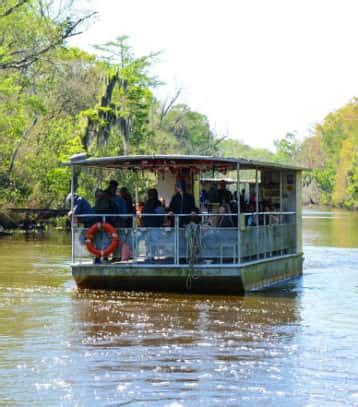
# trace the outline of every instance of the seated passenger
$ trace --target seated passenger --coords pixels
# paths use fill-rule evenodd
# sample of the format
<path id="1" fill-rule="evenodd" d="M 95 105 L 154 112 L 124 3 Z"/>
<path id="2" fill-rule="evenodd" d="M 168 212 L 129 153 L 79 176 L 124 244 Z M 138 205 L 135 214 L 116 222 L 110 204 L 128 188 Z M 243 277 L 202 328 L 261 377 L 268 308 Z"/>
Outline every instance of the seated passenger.
<path id="1" fill-rule="evenodd" d="M 248 208 L 248 212 L 253 212 L 252 214 L 246 217 L 246 222 L 247 226 L 256 226 L 256 215 L 254 214 L 255 210 L 255 205 L 251 203 Z"/>
<path id="2" fill-rule="evenodd" d="M 219 211 L 218 209 L 220 215 L 217 220 L 216 226 L 219 227 L 234 227 L 232 216 L 227 215 L 230 214 L 230 209 L 228 205 L 223 205 L 219 207 Z"/>
<path id="3" fill-rule="evenodd" d="M 265 215 L 265 219 L 266 225 L 275 224 L 281 223 L 279 221 L 279 215 L 277 215 L 272 213 L 270 214 Z M 274 212 L 275 210 L 275 208 L 271 206 L 267 205 L 264 208 L 264 212 Z"/>
<path id="4" fill-rule="evenodd" d="M 158 198 L 158 191 L 154 188 L 148 190 L 148 199 L 145 203 L 142 212 L 142 221 L 144 227 L 161 227 L 163 223 L 163 217 L 159 216 L 147 216 L 147 214 L 165 214 L 165 210 L 162 206 Z"/>
<path id="5" fill-rule="evenodd" d="M 119 196 L 125 201 L 127 209 L 127 213 L 131 215 L 135 215 L 136 213 L 136 209 L 134 204 L 133 203 L 132 197 L 127 188 L 125 187 L 121 187 L 119 191 Z M 128 216 L 125 222 L 125 226 L 129 228 L 132 227 L 133 221 L 133 220 L 132 216 Z"/>
<path id="6" fill-rule="evenodd" d="M 195 205 L 195 201 L 193 195 L 185 191 L 185 184 L 184 180 L 178 180 L 176 183 L 176 194 L 172 198 L 169 206 L 169 210 L 171 214 L 190 214 L 198 210 Z M 188 216 L 189 217 L 180 217 L 179 222 L 179 226 L 183 226 L 189 223 L 192 217 Z"/>

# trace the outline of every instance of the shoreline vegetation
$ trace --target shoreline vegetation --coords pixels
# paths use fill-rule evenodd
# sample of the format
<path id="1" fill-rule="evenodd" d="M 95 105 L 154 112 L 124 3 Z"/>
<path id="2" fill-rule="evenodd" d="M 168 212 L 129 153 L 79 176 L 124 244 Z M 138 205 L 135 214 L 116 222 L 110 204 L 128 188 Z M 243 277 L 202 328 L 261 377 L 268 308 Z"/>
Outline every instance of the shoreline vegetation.
<path id="1" fill-rule="evenodd" d="M 296 164 L 313 169 L 304 173 L 304 204 L 326 205 L 354 210 L 358 210 L 358 99 L 354 98 L 342 108 L 330 113 L 312 129 L 312 135 L 301 141 L 296 133 L 290 133 L 275 142 L 275 151 L 253 148 L 237 140 L 221 136 L 210 128 L 209 118 L 180 102 L 180 90 L 165 100 L 158 100 L 153 94 L 162 82 L 150 70 L 159 57 L 157 53 L 139 57 L 134 55 L 125 36 L 116 38 L 111 42 L 97 47 L 96 56 L 66 45 L 68 39 L 84 30 L 95 14 L 79 15 L 72 11 L 70 2 L 58 12 L 52 2 L 33 0 L 3 0 L 0 5 L 0 30 L 2 37 L 0 52 L 0 212 L 5 213 L 7 208 L 63 208 L 65 199 L 70 189 L 70 169 L 59 166 L 73 154 L 84 152 L 92 156 L 107 156 L 131 154 L 194 154 L 241 157 Z M 87 179 L 85 174 L 79 174 L 82 195 L 90 197 L 103 178 L 98 172 L 93 178 Z M 133 175 L 116 176 L 123 185 L 133 185 Z M 150 178 L 140 181 L 139 190 L 143 191 L 152 183 Z"/>

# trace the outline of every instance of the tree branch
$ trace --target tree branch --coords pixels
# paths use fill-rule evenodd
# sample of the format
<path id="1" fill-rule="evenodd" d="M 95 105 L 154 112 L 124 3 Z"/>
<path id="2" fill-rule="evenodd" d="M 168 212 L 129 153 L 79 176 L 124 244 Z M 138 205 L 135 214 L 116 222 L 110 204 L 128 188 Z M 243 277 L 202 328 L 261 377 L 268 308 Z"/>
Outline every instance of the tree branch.
<path id="1" fill-rule="evenodd" d="M 164 118 L 170 110 L 177 100 L 181 93 L 182 89 L 180 88 L 179 88 L 174 96 L 169 101 L 169 103 L 167 100 L 163 103 L 160 114 L 159 127 L 160 129 Z"/>
<path id="2" fill-rule="evenodd" d="M 23 133 L 17 145 L 16 146 L 11 158 L 7 174 L 8 179 L 10 179 L 11 172 L 12 172 L 15 161 L 16 158 L 21 145 L 30 133 L 37 123 L 38 121 L 38 117 L 35 117 L 30 127 L 27 128 Z"/>
<path id="3" fill-rule="evenodd" d="M 13 12 L 18 8 L 20 7 L 29 1 L 30 0 L 19 0 L 14 6 L 6 10 L 4 13 L 0 15 L 0 19 L 1 18 L 5 17 L 9 15 Z"/>
<path id="4" fill-rule="evenodd" d="M 46 46 L 23 57 L 16 60 L 5 62 L 0 63 L 0 70 L 11 69 L 19 69 L 26 68 L 31 65 L 35 62 L 44 54 L 55 48 L 63 43 L 66 39 L 80 34 L 80 32 L 75 32 L 76 28 L 82 23 L 97 14 L 97 11 L 80 18 L 74 22 L 68 22 L 67 26 L 57 39 L 51 42 Z M 29 1 L 27 0 L 20 0 L 23 1 Z M 16 53 L 14 51 L 12 54 Z"/>

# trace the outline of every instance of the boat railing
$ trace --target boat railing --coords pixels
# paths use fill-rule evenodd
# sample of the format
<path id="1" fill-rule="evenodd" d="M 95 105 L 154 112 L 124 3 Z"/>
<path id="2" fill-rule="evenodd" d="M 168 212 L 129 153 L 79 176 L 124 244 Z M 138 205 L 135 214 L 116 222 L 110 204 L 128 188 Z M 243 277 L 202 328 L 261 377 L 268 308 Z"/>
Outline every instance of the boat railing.
<path id="1" fill-rule="evenodd" d="M 90 224 L 98 222 L 109 222 L 116 228 L 120 239 L 120 246 L 113 254 L 113 261 L 121 259 L 120 264 L 171 265 L 179 265 L 191 263 L 192 248 L 187 246 L 196 244 L 197 253 L 195 257 L 195 263 L 219 265 L 223 266 L 238 263 L 243 263 L 273 257 L 296 253 L 296 212 L 251 212 L 242 214 L 224 213 L 167 214 L 85 214 L 74 217 L 72 232 L 72 257 L 73 263 L 87 263 L 93 257 L 86 248 L 86 233 Z M 104 247 L 110 243 L 110 237 L 105 233 L 97 233 L 95 243 Z M 184 225 L 192 220 L 197 226 L 189 230 Z M 126 248 L 124 256 L 122 248 Z M 160 221 L 156 222 L 159 217 Z"/>

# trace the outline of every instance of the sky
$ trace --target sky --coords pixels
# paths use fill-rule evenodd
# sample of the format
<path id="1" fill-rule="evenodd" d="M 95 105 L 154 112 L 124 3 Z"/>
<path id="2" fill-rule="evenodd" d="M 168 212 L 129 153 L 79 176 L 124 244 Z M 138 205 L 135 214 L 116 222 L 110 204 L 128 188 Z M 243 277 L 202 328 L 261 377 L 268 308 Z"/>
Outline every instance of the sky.
<path id="1" fill-rule="evenodd" d="M 156 91 L 159 98 L 164 99 L 173 95 L 178 88 L 183 90 L 179 101 L 208 116 L 212 128 L 219 135 L 237 139 L 253 147 L 273 148 L 273 140 L 284 137 L 287 132 L 296 132 L 299 138 L 310 136 L 315 124 L 321 122 L 328 113 L 340 107 L 358 95 L 358 75 L 357 28 L 358 0 L 150 0 L 80 0 L 81 7 L 98 11 L 98 17 L 90 24 L 82 35 L 73 39 L 72 44 L 93 52 L 92 46 L 110 41 L 121 35 L 128 35 L 130 44 L 137 56 L 157 51 L 162 51 L 159 61 L 151 69 L 166 84 Z"/>

